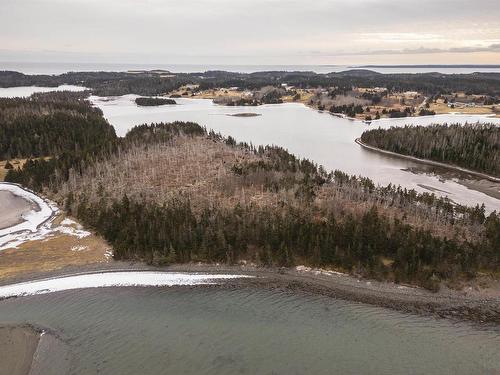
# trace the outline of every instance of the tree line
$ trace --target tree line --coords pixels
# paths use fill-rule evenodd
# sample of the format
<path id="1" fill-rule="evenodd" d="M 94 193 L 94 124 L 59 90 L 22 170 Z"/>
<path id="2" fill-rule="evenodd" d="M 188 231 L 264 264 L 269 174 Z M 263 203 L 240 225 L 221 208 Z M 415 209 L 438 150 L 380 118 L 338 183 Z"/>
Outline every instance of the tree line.
<path id="1" fill-rule="evenodd" d="M 140 106 L 152 106 L 169 105 L 173 105 L 177 104 L 175 100 L 173 99 L 167 98 L 145 97 L 139 97 L 135 99 L 135 103 Z"/>
<path id="2" fill-rule="evenodd" d="M 70 92 L 53 92 L 41 94 L 35 94 L 28 98 L 0 99 L 0 159 L 8 160 L 12 158 L 24 158 L 28 159 L 22 169 L 10 169 L 7 174 L 6 180 L 20 183 L 39 191 L 57 176 L 61 178 L 66 178 L 71 170 L 82 168 L 85 164 L 93 162 L 98 156 L 113 152 L 117 149 L 118 141 L 113 127 L 104 119 L 100 110 L 93 107 L 89 101 L 85 100 L 85 94 Z"/>
<path id="3" fill-rule="evenodd" d="M 92 107 L 81 93 L 51 93 L 42 95 L 34 95 L 29 98 L 6 98 L 0 99 L 0 160 L 7 160 L 13 158 L 34 158 L 59 155 L 63 153 L 76 153 L 102 146 L 115 138 L 114 130 L 104 119 L 100 110 Z"/>
<path id="4" fill-rule="evenodd" d="M 341 72 L 322 74 L 311 72 L 287 72 L 273 71 L 269 72 L 243 73 L 216 71 L 168 74 L 154 71 L 133 73 L 121 72 L 72 72 L 59 75 L 26 75 L 18 72 L 0 71 L 0 87 L 10 87 L 35 85 L 52 87 L 64 84 L 82 85 L 91 89 L 94 94 L 102 96 L 133 94 L 150 96 L 159 95 L 175 90 L 187 84 L 199 84 L 201 89 L 224 88 L 238 87 L 251 90 L 260 89 L 267 86 L 274 86 L 278 88 L 283 84 L 300 88 L 336 87 L 342 90 L 349 90 L 353 87 L 385 87 L 391 92 L 418 91 L 428 96 L 456 92 L 465 92 L 469 94 L 487 95 L 491 97 L 493 103 L 498 103 L 500 96 L 500 73 L 455 74 L 451 75 L 435 73 L 397 74 L 382 74 L 367 70 L 350 70 Z"/>

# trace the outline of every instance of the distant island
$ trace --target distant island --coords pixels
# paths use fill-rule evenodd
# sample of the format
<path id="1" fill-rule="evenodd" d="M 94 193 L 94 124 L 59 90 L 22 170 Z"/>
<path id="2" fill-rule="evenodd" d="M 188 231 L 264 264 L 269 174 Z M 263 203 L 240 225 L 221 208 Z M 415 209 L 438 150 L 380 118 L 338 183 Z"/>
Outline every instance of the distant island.
<path id="1" fill-rule="evenodd" d="M 163 98 L 143 97 L 139 97 L 135 99 L 135 103 L 140 106 L 153 106 L 170 105 L 174 105 L 178 103 L 175 100 L 167 98 Z"/>
<path id="2" fill-rule="evenodd" d="M 261 116 L 261 114 L 257 113 L 245 112 L 245 113 L 227 114 L 228 116 L 237 117 L 254 117 Z"/>

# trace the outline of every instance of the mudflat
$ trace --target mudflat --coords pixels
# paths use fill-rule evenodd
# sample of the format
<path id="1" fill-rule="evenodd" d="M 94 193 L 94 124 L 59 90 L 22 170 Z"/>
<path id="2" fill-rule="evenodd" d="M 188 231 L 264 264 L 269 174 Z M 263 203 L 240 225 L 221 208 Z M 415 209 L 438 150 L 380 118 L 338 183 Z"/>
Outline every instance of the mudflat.
<path id="1" fill-rule="evenodd" d="M 0 326 L 0 353 L 2 353 L 2 359 L 0 369 L 0 375 L 20 375 L 29 374 L 32 365 L 33 357 L 38 345 L 40 338 L 40 334 L 34 328 L 27 326 Z"/>
<path id="2" fill-rule="evenodd" d="M 24 221 L 22 215 L 34 209 L 34 204 L 21 197 L 17 196 L 9 191 L 0 191 L 0 209 L 2 214 L 0 216 L 0 230 L 20 223 Z"/>

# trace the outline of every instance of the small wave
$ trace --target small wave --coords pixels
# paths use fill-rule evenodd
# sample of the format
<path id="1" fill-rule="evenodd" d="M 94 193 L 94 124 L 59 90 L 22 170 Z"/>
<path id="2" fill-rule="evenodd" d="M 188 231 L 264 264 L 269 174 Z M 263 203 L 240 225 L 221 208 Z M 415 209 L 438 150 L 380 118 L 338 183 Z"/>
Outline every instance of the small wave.
<path id="1" fill-rule="evenodd" d="M 0 287 L 0 298 L 6 298 L 30 295 L 43 294 L 76 289 L 107 287 L 125 287 L 136 286 L 140 287 L 153 286 L 164 286 L 201 285 L 214 284 L 222 280 L 251 277 L 243 275 L 219 274 L 181 273 L 154 272 L 140 271 L 129 271 L 127 272 L 106 272 L 90 274 L 85 274 L 33 281 L 9 285 Z"/>

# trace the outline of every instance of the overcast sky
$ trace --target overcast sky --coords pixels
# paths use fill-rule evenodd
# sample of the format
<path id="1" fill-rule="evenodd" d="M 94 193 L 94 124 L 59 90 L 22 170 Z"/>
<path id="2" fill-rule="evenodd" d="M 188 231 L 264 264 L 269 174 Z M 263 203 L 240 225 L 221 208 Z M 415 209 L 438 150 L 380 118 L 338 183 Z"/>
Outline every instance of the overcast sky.
<path id="1" fill-rule="evenodd" d="M 237 64 L 414 64 L 458 64 L 467 63 L 500 64 L 500 0 L 246 0 L 0 0 L 0 61 L 121 62 L 146 63 Z"/>

